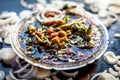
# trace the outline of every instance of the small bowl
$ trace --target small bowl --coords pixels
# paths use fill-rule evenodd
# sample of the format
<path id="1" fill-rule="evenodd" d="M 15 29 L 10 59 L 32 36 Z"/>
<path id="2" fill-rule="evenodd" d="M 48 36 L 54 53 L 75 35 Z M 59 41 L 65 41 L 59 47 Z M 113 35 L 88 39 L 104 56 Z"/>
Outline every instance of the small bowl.
<path id="1" fill-rule="evenodd" d="M 98 26 L 99 26 L 100 32 L 101 30 L 102 38 L 102 42 L 100 47 L 99 50 L 98 50 L 91 56 L 86 59 L 79 62 L 74 62 L 70 64 L 64 64 L 66 65 L 62 64 L 63 65 L 59 64 L 49 64 L 36 61 L 33 61 L 33 59 L 28 57 L 23 53 L 25 52 L 20 49 L 20 46 L 17 39 L 15 38 L 18 37 L 18 31 L 20 27 L 19 26 L 27 20 L 31 18 L 35 13 L 33 13 L 30 15 L 19 20 L 15 25 L 15 26 L 12 27 L 11 31 L 11 35 L 10 42 L 11 40 L 11 45 L 13 49 L 19 57 L 25 60 L 29 63 L 33 64 L 35 66 L 41 67 L 47 69 L 63 70 L 67 70 L 79 68 L 86 66 L 88 64 L 90 64 L 94 62 L 102 56 L 106 50 L 108 46 L 108 33 L 106 28 L 100 20 L 96 17 L 90 13 L 86 11 L 79 11 L 81 15 L 83 15 L 88 18 L 92 21 Z"/>

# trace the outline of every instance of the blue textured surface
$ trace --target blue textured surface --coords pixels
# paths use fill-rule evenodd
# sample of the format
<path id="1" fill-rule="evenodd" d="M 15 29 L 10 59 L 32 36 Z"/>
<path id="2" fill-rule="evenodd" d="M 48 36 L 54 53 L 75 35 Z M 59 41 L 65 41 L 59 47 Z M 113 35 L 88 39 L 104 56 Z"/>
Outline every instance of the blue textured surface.
<path id="1" fill-rule="evenodd" d="M 120 38 L 116 38 L 114 37 L 114 33 L 120 33 L 120 23 L 115 23 L 112 25 L 111 26 L 108 30 L 109 34 L 109 45 L 107 51 L 110 50 L 108 51 L 113 51 L 117 54 L 115 55 L 120 55 Z M 88 71 L 94 72 L 97 73 L 95 72 L 100 72 L 106 70 L 104 69 L 108 69 L 111 65 L 109 65 L 105 62 L 104 61 L 102 56 L 99 60 L 91 65 L 89 65 L 86 67 L 78 70 L 81 72 L 83 72 L 81 73 L 83 74 L 79 73 L 81 77 L 82 76 L 87 73 L 87 74 L 91 72 Z M 20 1 L 18 0 L 0 0 L 0 13 L 4 11 L 13 11 L 17 12 L 17 14 L 21 11 L 25 9 L 27 8 L 25 8 L 20 5 Z M 7 74 L 8 74 L 9 68 L 6 68 L 2 66 L 1 61 L 0 63 L 0 70 L 4 70 L 6 73 Z M 3 47 L 10 47 L 8 46 L 4 44 L 3 43 Z M 79 80 L 78 78 L 77 80 Z"/>

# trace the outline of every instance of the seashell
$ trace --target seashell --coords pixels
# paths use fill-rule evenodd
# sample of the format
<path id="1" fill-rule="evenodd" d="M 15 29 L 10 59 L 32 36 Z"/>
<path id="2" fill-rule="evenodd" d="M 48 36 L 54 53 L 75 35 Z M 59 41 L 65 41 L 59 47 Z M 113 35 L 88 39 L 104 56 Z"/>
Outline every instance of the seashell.
<path id="1" fill-rule="evenodd" d="M 4 38 L 4 42 L 5 44 L 9 44 L 10 46 L 10 33 L 8 36 Z"/>
<path id="2" fill-rule="evenodd" d="M 4 63 L 9 64 L 7 65 L 11 64 L 12 60 L 16 57 L 16 53 L 11 49 L 13 48 L 4 48 L 0 50 L 0 56 Z"/>
<path id="3" fill-rule="evenodd" d="M 110 68 L 108 70 L 109 73 L 116 77 L 118 77 L 118 72 L 113 70 L 114 69 Z"/>
<path id="4" fill-rule="evenodd" d="M 106 72 L 102 73 L 98 73 L 93 76 L 90 80 L 96 80 L 94 79 L 98 76 L 97 80 L 116 80 L 116 78 L 112 75 L 108 73 L 104 73 Z"/>
<path id="5" fill-rule="evenodd" d="M 28 10 L 24 10 L 20 12 L 19 15 L 21 18 L 26 16 L 31 15 L 32 11 Z"/>
<path id="6" fill-rule="evenodd" d="M 110 51 L 107 51 L 104 55 L 104 60 L 109 64 L 116 64 L 118 60 L 118 59 L 114 52 Z"/>
<path id="7" fill-rule="evenodd" d="M 60 72 L 66 76 L 71 77 L 75 77 L 78 73 L 78 71 L 72 72 L 71 73 L 69 72 L 62 71 Z"/>
<path id="8" fill-rule="evenodd" d="M 119 68 L 118 65 L 114 65 L 114 69 L 117 71 L 119 71 L 120 70 L 120 66 Z"/>
<path id="9" fill-rule="evenodd" d="M 0 80 L 4 80 L 5 74 L 5 72 L 1 70 L 0 71 Z"/>
<path id="10" fill-rule="evenodd" d="M 108 7 L 108 11 L 112 12 L 116 14 L 120 14 L 120 6 L 114 5 L 112 5 Z"/>
<path id="11" fill-rule="evenodd" d="M 47 70 L 42 68 L 36 67 L 33 73 L 32 72 L 32 76 L 38 78 L 39 79 L 43 79 L 50 76 L 51 72 L 50 74 L 50 70 Z"/>
<path id="12" fill-rule="evenodd" d="M 120 33 L 116 33 L 115 32 L 114 37 L 119 38 L 120 38 Z"/>

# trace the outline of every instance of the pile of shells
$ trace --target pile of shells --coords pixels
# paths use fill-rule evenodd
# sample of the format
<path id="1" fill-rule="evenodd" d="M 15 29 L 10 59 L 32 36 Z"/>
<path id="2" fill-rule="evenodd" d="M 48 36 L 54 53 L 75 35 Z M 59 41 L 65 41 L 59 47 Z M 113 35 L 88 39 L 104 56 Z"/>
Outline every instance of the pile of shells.
<path id="1" fill-rule="evenodd" d="M 120 0 L 104 0 L 106 1 L 100 0 L 85 0 L 84 3 L 89 6 L 91 12 L 98 16 L 103 22 L 104 23 L 106 27 L 108 27 L 113 23 L 119 20 L 118 18 L 120 17 L 119 13 L 120 15 Z"/>
<path id="2" fill-rule="evenodd" d="M 116 56 L 114 52 L 110 51 L 107 51 L 104 55 L 103 57 L 105 62 L 111 65 L 113 65 L 113 69 L 112 67 L 108 68 L 108 70 L 106 70 L 100 73 L 95 74 L 91 79 L 92 80 L 96 80 L 94 79 L 98 76 L 97 80 L 120 80 L 120 56 Z"/>

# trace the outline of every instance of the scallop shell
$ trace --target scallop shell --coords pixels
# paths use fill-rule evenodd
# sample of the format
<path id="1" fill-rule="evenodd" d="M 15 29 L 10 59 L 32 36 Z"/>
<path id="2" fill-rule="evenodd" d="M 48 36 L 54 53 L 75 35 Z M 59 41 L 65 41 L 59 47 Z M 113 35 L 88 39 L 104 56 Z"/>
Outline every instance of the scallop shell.
<path id="1" fill-rule="evenodd" d="M 114 52 L 110 51 L 109 51 L 105 53 L 104 56 L 104 60 L 109 64 L 116 64 L 118 60 L 118 59 Z"/>
<path id="2" fill-rule="evenodd" d="M 9 64 L 7 65 L 11 64 L 12 60 L 16 57 L 16 53 L 11 49 L 13 48 L 4 48 L 0 50 L 0 56 L 4 63 Z"/>

